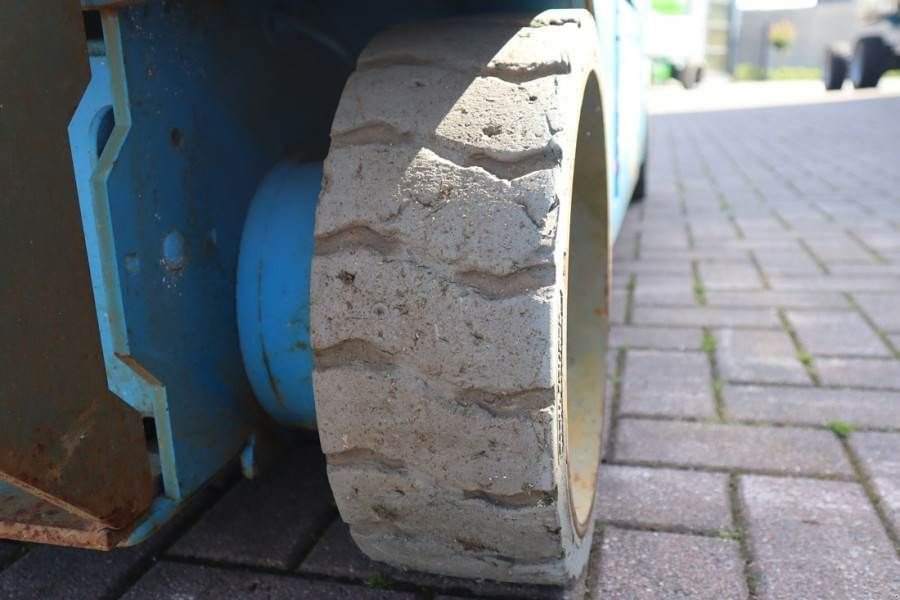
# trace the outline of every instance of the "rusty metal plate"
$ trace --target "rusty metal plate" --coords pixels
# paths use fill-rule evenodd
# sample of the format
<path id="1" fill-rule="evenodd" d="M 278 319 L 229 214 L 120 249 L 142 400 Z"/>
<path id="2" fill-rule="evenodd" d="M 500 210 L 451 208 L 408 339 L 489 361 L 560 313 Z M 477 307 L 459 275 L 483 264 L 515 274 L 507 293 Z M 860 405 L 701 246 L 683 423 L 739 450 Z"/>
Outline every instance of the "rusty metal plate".
<path id="1" fill-rule="evenodd" d="M 51 2 L 13 2 L 0 13 L 0 416 L 0 478 L 16 486 L 20 492 L 0 495 L 0 537 L 28 538 L 23 526 L 59 528 L 83 532 L 126 528 L 149 509 L 154 492 L 140 415 L 108 391 L 66 129 L 87 82 L 89 69 L 79 0 Z M 48 504 L 69 514 L 54 512 Z"/>

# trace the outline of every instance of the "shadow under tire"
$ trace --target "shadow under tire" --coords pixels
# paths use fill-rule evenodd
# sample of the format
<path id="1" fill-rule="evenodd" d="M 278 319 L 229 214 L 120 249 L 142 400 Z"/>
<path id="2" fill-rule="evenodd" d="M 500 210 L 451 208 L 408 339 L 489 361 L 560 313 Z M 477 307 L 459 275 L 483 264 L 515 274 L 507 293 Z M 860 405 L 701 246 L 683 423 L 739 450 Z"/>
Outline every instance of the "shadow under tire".
<path id="1" fill-rule="evenodd" d="M 398 566 L 450 575 L 546 584 L 568 584 L 582 572 L 591 547 L 604 411 L 610 267 L 606 141 L 598 73 L 596 26 L 587 10 L 554 10 L 532 17 L 479 17 L 391 29 L 368 45 L 346 85 L 335 117 L 317 213 L 310 301 L 317 423 L 337 506 L 356 543 L 369 557 Z"/>

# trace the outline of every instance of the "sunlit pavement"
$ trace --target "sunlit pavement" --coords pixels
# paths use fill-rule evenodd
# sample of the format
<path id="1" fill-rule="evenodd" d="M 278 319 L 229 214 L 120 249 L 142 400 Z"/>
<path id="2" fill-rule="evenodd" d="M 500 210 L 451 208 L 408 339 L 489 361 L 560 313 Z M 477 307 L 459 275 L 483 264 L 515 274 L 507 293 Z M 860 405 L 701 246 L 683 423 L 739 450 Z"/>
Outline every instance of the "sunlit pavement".
<path id="1" fill-rule="evenodd" d="M 0 598 L 292 598 L 325 599 L 497 597 L 694 598 L 837 599 L 900 598 L 900 359 L 900 85 L 888 80 L 879 91 L 825 93 L 817 82 L 726 84 L 711 83 L 689 93 L 672 85 L 653 90 L 648 198 L 632 208 L 616 245 L 611 365 L 612 437 L 600 483 L 600 520 L 589 572 L 573 592 L 458 580 L 395 570 L 369 561 L 357 551 L 337 516 L 325 478 L 321 453 L 314 441 L 301 442 L 286 460 L 256 481 L 225 480 L 207 491 L 184 517 L 140 547 L 106 553 L 0 543 Z"/>
<path id="2" fill-rule="evenodd" d="M 730 110 L 750 108 L 784 106 L 852 101 L 900 96 L 900 77 L 883 78 L 877 89 L 856 90 L 846 81 L 843 90 L 827 92 L 820 81 L 742 82 L 732 83 L 720 78 L 711 77 L 696 89 L 684 90 L 680 84 L 674 81 L 652 88 L 649 98 L 649 110 L 653 115 L 706 111 Z"/>
<path id="3" fill-rule="evenodd" d="M 619 314 L 611 337 L 616 348 L 613 449 L 601 478 L 601 518 L 605 523 L 593 590 L 598 597 L 613 598 L 900 598 L 898 531 L 900 527 L 900 142 L 900 81 L 887 79 L 879 90 L 826 92 L 818 82 L 711 84 L 690 92 L 669 86 L 653 90 L 648 198 L 631 209 L 615 250 L 615 296 Z"/>

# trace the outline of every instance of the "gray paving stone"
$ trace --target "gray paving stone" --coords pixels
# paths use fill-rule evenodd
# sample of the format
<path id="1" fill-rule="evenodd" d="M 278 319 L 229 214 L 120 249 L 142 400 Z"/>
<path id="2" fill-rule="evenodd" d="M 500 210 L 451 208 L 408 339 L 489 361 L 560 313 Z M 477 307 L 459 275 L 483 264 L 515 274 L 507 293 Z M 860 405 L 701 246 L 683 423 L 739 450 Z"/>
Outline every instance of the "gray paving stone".
<path id="1" fill-rule="evenodd" d="M 900 432 L 893 433 L 871 432 L 858 432 L 851 434 L 849 443 L 861 462 L 862 466 L 873 485 L 879 498 L 880 504 L 892 525 L 895 533 L 900 537 Z"/>
<path id="2" fill-rule="evenodd" d="M 830 265 L 829 270 L 832 275 L 839 276 L 844 276 L 856 278 L 877 277 L 895 277 L 900 275 L 900 264 L 894 264 L 879 263 L 866 265 L 856 264 L 844 264 Z"/>
<path id="3" fill-rule="evenodd" d="M 717 262 L 700 262 L 699 267 L 700 278 L 705 290 L 718 290 L 741 291 L 760 290 L 764 287 L 756 269 L 748 259 L 740 263 L 715 261 Z"/>
<path id="4" fill-rule="evenodd" d="M 635 419 L 623 419 L 619 422 L 614 457 L 616 461 L 742 470 L 752 470 L 792 474 L 838 475 L 849 476 L 852 470 L 840 444 L 832 433 L 826 431 L 785 427 L 768 427 Z"/>
<path id="5" fill-rule="evenodd" d="M 0 598 L 7 600 L 40 600 L 54 598 L 90 599 L 110 596 L 127 586 L 132 576 L 141 572 L 143 563 L 160 548 L 147 549 L 142 546 L 105 552 L 50 546 L 33 546 L 25 555 L 0 572 Z"/>
<path id="6" fill-rule="evenodd" d="M 857 483 L 752 476 L 740 477 L 740 490 L 749 526 L 751 550 L 759 577 L 759 594 L 762 599 L 807 598 L 844 600 L 849 599 L 876 599 L 900 597 L 900 564 L 888 539 L 862 488 Z"/>
<path id="7" fill-rule="evenodd" d="M 693 306 L 697 303 L 694 296 L 692 275 L 688 274 L 683 276 L 660 276 L 638 275 L 634 292 L 634 299 L 636 304 L 667 306 Z"/>
<path id="8" fill-rule="evenodd" d="M 708 306 L 723 307 L 760 307 L 783 308 L 848 308 L 849 304 L 846 298 L 841 294 L 836 292 L 788 292 L 767 290 L 755 292 L 741 292 L 719 291 L 712 290 L 705 293 Z"/>
<path id="9" fill-rule="evenodd" d="M 874 257 L 857 242 L 846 236 L 831 238 L 818 238 L 812 237 L 805 239 L 806 244 L 819 259 L 826 263 L 874 263 Z"/>
<path id="10" fill-rule="evenodd" d="M 0 568 L 12 560 L 19 551 L 20 547 L 19 545 L 11 542 L 0 541 Z"/>
<path id="11" fill-rule="evenodd" d="M 788 334 L 781 331 L 720 329 L 713 332 L 717 345 L 716 350 L 717 362 L 720 375 L 724 380 L 746 382 L 811 384 L 804 367 L 797 357 L 795 347 Z"/>
<path id="12" fill-rule="evenodd" d="M 815 368 L 823 384 L 839 386 L 865 387 L 900 390 L 900 361 L 889 359 L 848 358 L 816 358 L 815 363 Z"/>
<path id="13" fill-rule="evenodd" d="M 642 257 L 640 260 L 620 260 L 615 263 L 615 270 L 620 273 L 633 274 L 650 278 L 657 276 L 691 278 L 692 276 L 692 268 L 689 260 L 673 260 L 649 258 Z"/>
<path id="14" fill-rule="evenodd" d="M 467 594 L 482 597 L 490 597 L 494 596 L 539 599 L 560 595 L 561 589 L 552 587 L 502 583 L 491 581 L 461 579 L 399 569 L 370 560 L 357 547 L 350 536 L 349 528 L 338 518 L 328 528 L 299 567 L 299 572 L 313 575 L 369 581 L 375 580 L 397 582 L 443 590 L 449 593 L 458 593 L 463 591 Z"/>
<path id="15" fill-rule="evenodd" d="M 801 342 L 808 352 L 817 355 L 891 356 L 891 354 L 878 336 L 858 313 L 849 311 L 790 311 L 786 314 Z"/>
<path id="16" fill-rule="evenodd" d="M 649 600 L 680 598 L 719 600 L 742 599 L 748 596 L 737 541 L 681 534 L 625 530 L 611 527 L 604 530 L 599 565 L 599 581 L 592 597 L 600 599 Z"/>
<path id="17" fill-rule="evenodd" d="M 858 293 L 852 295 L 863 310 L 883 332 L 900 332 L 900 293 L 896 294 L 877 294 Z"/>
<path id="18" fill-rule="evenodd" d="M 773 328 L 780 327 L 776 312 L 770 309 L 762 309 L 695 307 L 688 308 L 635 306 L 633 322 L 640 325 L 679 326 L 742 327 Z"/>
<path id="19" fill-rule="evenodd" d="M 630 350 L 626 355 L 623 389 L 620 407 L 621 414 L 630 414 L 711 417 L 716 415 L 715 403 L 712 391 L 710 364 L 707 356 L 700 352 L 670 352 L 650 350 Z"/>
<path id="20" fill-rule="evenodd" d="M 290 599 L 295 600 L 397 600 L 418 598 L 416 594 L 412 593 L 366 587 L 364 583 L 357 585 L 306 580 L 295 576 L 226 569 L 165 561 L 158 564 L 136 583 L 122 598 L 128 600 L 165 600 L 176 599 L 205 600 L 220 600 L 224 598 L 244 598 L 268 600 Z"/>
<path id="21" fill-rule="evenodd" d="M 613 289 L 610 293 L 610 302 L 611 306 L 610 315 L 610 319 L 611 323 L 620 324 L 625 323 L 628 305 L 628 294 L 626 290 L 622 289 Z"/>
<path id="22" fill-rule="evenodd" d="M 682 228 L 670 227 L 663 227 L 653 228 L 645 227 L 641 237 L 640 246 L 641 256 L 645 256 L 646 251 L 651 250 L 688 250 L 689 244 L 686 231 Z"/>
<path id="23" fill-rule="evenodd" d="M 317 444 L 304 444 L 292 452 L 257 480 L 243 480 L 196 523 L 169 551 L 170 555 L 241 564 L 285 568 L 290 566 L 297 552 L 311 545 L 319 532 L 334 515 L 335 510 L 325 475 L 324 459 Z"/>
<path id="24" fill-rule="evenodd" d="M 796 276 L 772 276 L 768 278 L 773 290 L 780 291 L 796 291 L 811 292 L 815 291 L 838 292 L 894 292 L 900 290 L 900 277 L 872 277 L 856 278 L 844 276 L 832 276 L 824 275 L 819 277 Z"/>
<path id="25" fill-rule="evenodd" d="M 610 328 L 609 345 L 613 348 L 637 348 L 667 350 L 699 350 L 702 342 L 702 331 L 698 328 L 673 328 L 615 325 Z"/>
<path id="26" fill-rule="evenodd" d="M 835 389 L 815 387 L 791 387 L 736 385 L 725 385 L 722 392 L 726 418 L 735 420 L 766 421 L 811 425 L 825 425 L 831 422 L 839 421 L 865 427 L 900 427 L 900 393 L 894 392 L 852 389 Z"/>
<path id="27" fill-rule="evenodd" d="M 659 468 L 650 468 L 613 465 L 604 465 L 600 472 L 598 491 L 598 520 L 649 526 L 678 527 L 700 530 L 714 530 L 730 528 L 732 524 L 728 490 L 728 478 L 726 474 Z"/>
<path id="28" fill-rule="evenodd" d="M 900 350 L 900 334 L 887 335 L 888 342 L 892 345 L 895 350 Z"/>
<path id="29" fill-rule="evenodd" d="M 781 249 L 774 250 L 765 248 L 753 250 L 755 256 L 765 276 L 780 275 L 818 275 L 823 273 L 822 268 L 803 250 L 799 248 L 788 251 Z"/>

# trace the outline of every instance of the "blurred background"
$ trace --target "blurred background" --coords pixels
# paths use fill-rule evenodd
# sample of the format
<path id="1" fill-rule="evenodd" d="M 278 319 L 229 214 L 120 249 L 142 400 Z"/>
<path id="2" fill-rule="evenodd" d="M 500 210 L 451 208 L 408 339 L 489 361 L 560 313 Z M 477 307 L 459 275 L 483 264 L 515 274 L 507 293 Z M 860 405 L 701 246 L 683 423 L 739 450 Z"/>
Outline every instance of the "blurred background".
<path id="1" fill-rule="evenodd" d="M 857 57 L 857 75 L 871 83 L 872 69 L 881 70 L 883 79 L 900 76 L 894 51 L 900 30 L 900 14 L 897 0 L 648 0 L 645 39 L 648 54 L 653 60 L 653 80 L 655 84 L 678 83 L 689 90 L 702 82 L 729 80 L 817 80 L 825 82 L 830 89 L 837 89 L 844 80 L 851 77 L 854 55 L 862 39 L 872 38 L 861 51 L 865 56 Z M 862 64 L 867 59 L 878 64 Z M 861 71 L 868 66 L 870 73 Z"/>

